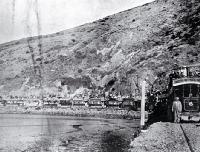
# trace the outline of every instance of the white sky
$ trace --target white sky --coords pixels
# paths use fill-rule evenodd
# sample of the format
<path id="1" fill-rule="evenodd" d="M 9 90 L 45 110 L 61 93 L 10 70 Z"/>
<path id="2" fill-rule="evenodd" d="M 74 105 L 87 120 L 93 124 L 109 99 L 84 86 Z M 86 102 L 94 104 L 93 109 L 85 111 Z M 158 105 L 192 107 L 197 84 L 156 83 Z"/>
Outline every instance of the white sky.
<path id="1" fill-rule="evenodd" d="M 37 35 L 37 21 L 36 17 L 37 15 L 35 10 L 39 10 L 38 14 L 41 27 L 41 33 L 44 34 L 52 33 L 56 32 L 70 28 L 99 19 L 112 14 L 131 8 L 153 1 L 154 0 L 0 0 L 0 43 L 2 43 L 13 40 L 29 36 Z"/>

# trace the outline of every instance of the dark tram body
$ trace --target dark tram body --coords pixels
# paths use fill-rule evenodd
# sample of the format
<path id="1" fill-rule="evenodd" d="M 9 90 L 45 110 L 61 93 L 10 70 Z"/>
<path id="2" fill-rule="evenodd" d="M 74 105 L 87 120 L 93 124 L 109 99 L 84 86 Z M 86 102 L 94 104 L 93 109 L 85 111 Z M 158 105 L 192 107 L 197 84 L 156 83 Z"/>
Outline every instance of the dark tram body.
<path id="1" fill-rule="evenodd" d="M 195 68 L 192 66 L 186 66 L 179 68 L 173 76 L 171 76 L 171 80 L 169 88 L 171 89 L 169 89 L 168 104 L 167 102 L 168 107 L 167 112 L 167 116 L 169 120 L 173 120 L 172 109 L 172 104 L 175 97 L 179 97 L 180 100 L 182 104 L 182 107 L 181 120 L 186 121 L 200 121 L 200 77 L 199 73 L 195 71 L 191 71 L 192 68 Z"/>

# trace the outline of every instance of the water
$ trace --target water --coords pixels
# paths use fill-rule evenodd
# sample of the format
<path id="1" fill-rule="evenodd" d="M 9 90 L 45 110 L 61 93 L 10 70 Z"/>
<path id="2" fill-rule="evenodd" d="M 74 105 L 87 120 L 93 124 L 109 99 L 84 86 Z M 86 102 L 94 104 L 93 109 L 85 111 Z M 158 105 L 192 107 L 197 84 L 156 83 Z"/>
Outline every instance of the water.
<path id="1" fill-rule="evenodd" d="M 67 151 L 72 152 L 91 152 L 95 151 L 108 152 L 124 152 L 128 150 L 130 141 L 132 135 L 139 125 L 139 121 L 130 120 L 108 119 L 86 118 L 75 117 L 57 116 L 38 115 L 12 114 L 0 114 L 0 152 L 22 152 L 20 151 L 29 152 L 63 152 Z"/>

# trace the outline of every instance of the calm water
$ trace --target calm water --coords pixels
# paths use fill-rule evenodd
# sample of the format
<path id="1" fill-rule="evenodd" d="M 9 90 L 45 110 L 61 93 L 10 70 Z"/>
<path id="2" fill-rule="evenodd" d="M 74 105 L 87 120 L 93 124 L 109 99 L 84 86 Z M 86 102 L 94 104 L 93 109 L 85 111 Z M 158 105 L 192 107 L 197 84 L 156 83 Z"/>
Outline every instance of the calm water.
<path id="1" fill-rule="evenodd" d="M 45 152 L 62 152 L 66 151 L 73 152 L 77 152 L 81 151 L 86 152 L 100 151 L 105 152 L 120 152 L 127 151 L 131 136 L 136 130 L 139 125 L 139 121 L 130 120 L 108 119 L 85 118 L 58 116 L 33 115 L 13 114 L 0 114 L 0 152 L 22 152 L 20 151 L 29 152 L 40 152 L 38 151 Z"/>

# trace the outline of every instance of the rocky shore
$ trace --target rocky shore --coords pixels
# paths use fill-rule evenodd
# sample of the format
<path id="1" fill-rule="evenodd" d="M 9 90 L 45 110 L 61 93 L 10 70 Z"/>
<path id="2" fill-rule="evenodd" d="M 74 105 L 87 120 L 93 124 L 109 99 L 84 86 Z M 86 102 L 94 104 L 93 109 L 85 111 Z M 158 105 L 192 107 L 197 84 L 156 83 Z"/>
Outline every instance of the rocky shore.
<path id="1" fill-rule="evenodd" d="M 1 106 L 0 109 L 0 113 L 12 113 L 27 114 L 25 113 L 34 114 L 55 115 L 73 116 L 84 117 L 95 117 L 100 118 L 119 119 L 139 119 L 140 117 L 140 111 L 130 111 L 126 109 L 121 109 L 109 107 L 109 108 L 100 108 L 82 107 L 75 107 L 77 106 L 72 107 L 68 107 L 50 108 L 38 108 L 32 107 L 26 108 L 28 107 L 14 106 Z"/>
<path id="2" fill-rule="evenodd" d="M 198 152 L 200 151 L 200 141 L 199 143 L 200 135 L 199 136 L 200 129 L 199 124 L 195 123 L 186 123 L 178 124 L 166 122 L 158 122 L 153 124 L 146 130 L 141 132 L 139 136 L 132 141 L 130 145 L 130 152 L 189 152 L 193 151 Z M 183 129 L 186 135 L 186 138 L 183 132 Z"/>

